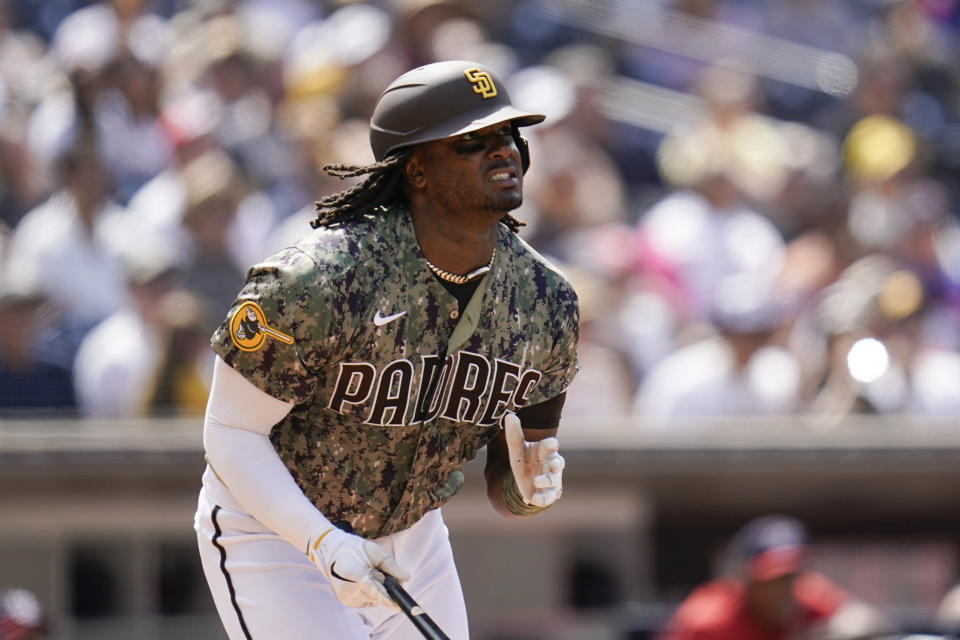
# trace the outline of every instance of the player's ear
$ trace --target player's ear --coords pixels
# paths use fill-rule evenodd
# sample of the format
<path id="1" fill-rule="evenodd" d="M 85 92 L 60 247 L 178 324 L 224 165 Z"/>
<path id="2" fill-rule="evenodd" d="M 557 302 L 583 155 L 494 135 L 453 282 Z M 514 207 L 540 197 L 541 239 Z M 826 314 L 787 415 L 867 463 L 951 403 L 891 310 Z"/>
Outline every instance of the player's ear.
<path id="1" fill-rule="evenodd" d="M 404 176 L 407 183 L 414 188 L 423 188 L 426 183 L 426 178 L 422 161 L 418 152 L 414 150 L 404 167 Z"/>

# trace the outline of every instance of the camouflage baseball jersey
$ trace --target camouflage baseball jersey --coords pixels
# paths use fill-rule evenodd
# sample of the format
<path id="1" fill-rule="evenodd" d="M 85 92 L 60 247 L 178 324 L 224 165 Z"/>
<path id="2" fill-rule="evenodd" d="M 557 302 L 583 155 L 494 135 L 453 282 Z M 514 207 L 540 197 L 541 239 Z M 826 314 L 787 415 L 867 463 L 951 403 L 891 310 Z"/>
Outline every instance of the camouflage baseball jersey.
<path id="1" fill-rule="evenodd" d="M 409 214 L 401 207 L 335 229 L 321 228 L 249 270 L 245 284 L 227 318 L 211 339 L 215 352 L 267 394 L 296 404 L 288 416 L 272 429 L 270 441 L 307 497 L 333 522 L 349 524 L 355 533 L 371 539 L 404 529 L 457 493 L 464 479 L 460 467 L 498 434 L 498 419 L 507 410 L 544 401 L 564 391 L 577 371 L 578 308 L 575 292 L 560 273 L 503 225 L 498 225 L 498 247 L 494 263 L 464 311 L 454 297 L 435 279 L 422 258 Z"/>

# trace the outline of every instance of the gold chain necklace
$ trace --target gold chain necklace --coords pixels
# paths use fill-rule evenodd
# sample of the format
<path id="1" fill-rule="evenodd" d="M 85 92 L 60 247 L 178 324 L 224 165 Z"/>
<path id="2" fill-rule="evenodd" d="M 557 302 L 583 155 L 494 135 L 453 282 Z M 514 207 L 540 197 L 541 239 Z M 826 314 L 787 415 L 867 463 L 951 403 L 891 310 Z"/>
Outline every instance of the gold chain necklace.
<path id="1" fill-rule="evenodd" d="M 442 269 L 436 266 L 424 257 L 424 260 L 429 268 L 436 276 L 445 281 L 455 284 L 464 284 L 473 280 L 485 274 L 491 270 L 496 254 L 496 246 L 487 265 L 478 268 L 464 275 L 458 275 Z"/>

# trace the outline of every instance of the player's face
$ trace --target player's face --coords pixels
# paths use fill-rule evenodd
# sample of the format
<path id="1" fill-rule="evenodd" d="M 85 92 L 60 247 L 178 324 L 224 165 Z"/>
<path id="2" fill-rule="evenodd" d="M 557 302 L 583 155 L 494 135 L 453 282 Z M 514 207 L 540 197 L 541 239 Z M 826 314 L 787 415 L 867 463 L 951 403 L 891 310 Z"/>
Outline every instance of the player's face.
<path id="1" fill-rule="evenodd" d="M 522 204 L 522 175 L 520 154 L 513 136 L 512 127 L 508 121 L 464 134 L 424 145 L 423 159 L 430 196 L 435 200 L 454 199 L 459 208 L 470 210 L 496 213 L 498 218 Z"/>

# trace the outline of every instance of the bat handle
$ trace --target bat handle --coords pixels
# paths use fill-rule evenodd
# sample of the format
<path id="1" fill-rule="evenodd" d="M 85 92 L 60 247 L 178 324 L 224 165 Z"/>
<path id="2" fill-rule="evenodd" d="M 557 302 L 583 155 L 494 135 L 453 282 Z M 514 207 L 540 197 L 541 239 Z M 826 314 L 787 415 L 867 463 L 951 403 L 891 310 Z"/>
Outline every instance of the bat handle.
<path id="1" fill-rule="evenodd" d="M 376 579 L 380 580 L 380 575 L 384 576 L 382 582 L 389 595 L 427 640 L 451 640 L 417 603 L 393 576 L 377 572 Z"/>

